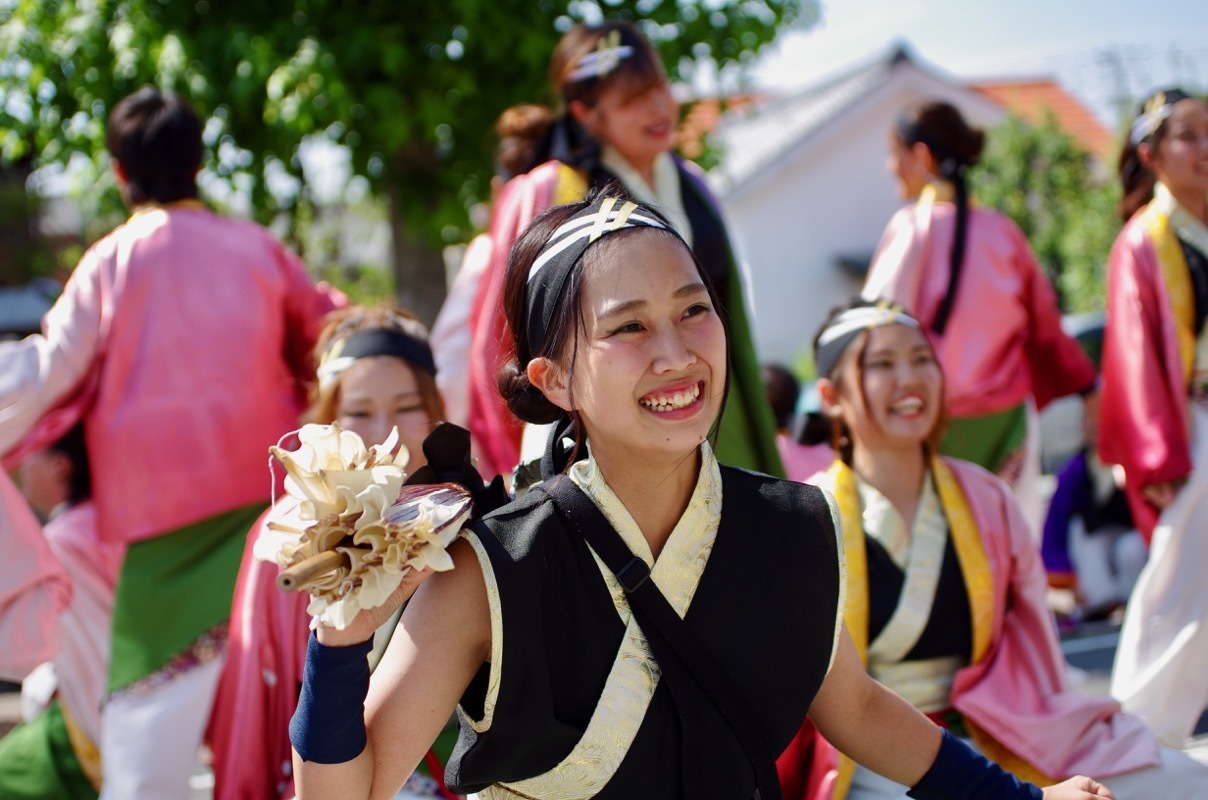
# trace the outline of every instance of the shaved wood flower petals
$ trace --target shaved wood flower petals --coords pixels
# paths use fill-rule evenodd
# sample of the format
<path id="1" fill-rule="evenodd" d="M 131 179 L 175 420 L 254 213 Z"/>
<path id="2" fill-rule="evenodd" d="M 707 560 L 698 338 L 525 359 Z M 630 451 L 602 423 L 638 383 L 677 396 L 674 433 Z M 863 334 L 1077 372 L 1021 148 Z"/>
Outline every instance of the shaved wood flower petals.
<path id="1" fill-rule="evenodd" d="M 392 453 L 397 443 L 397 430 L 382 444 L 366 449 L 357 435 L 334 425 L 305 425 L 298 433 L 299 447 L 291 452 L 274 446 L 270 451 L 285 466 L 287 498 L 276 507 L 254 547 L 254 556 L 294 571 L 289 577 L 313 596 L 307 611 L 324 623 L 344 629 L 361 609 L 385 604 L 410 569 L 451 570 L 453 563 L 446 550 L 473 512 L 470 493 L 459 484 L 403 485 L 408 452 Z M 330 552 L 341 552 L 342 557 L 316 557 Z"/>

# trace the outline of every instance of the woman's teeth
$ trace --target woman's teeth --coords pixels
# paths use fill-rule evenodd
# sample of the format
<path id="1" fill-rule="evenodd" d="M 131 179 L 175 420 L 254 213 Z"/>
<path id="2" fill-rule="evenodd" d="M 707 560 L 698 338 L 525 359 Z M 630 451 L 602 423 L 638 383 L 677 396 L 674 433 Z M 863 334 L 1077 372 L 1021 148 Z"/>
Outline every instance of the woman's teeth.
<path id="1" fill-rule="evenodd" d="M 914 397 L 910 397 L 898 401 L 892 404 L 890 408 L 892 412 L 905 414 L 916 413 L 923 409 L 923 402 L 920 398 Z"/>
<path id="2" fill-rule="evenodd" d="M 686 391 L 676 393 L 670 396 L 654 398 L 644 398 L 639 401 L 644 407 L 656 411 L 669 411 L 685 407 L 696 401 L 700 394 L 700 387 L 698 383 Z"/>

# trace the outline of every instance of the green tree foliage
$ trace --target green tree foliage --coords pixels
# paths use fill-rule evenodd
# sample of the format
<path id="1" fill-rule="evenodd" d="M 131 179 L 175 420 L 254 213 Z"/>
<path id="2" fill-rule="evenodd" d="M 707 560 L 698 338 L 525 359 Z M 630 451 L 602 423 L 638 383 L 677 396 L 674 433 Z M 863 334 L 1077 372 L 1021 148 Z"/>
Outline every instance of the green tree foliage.
<path id="1" fill-rule="evenodd" d="M 1119 192 L 1108 164 L 1096 169 L 1090 157 L 1072 137 L 1060 130 L 1050 113 L 1040 125 L 1030 125 L 1013 116 L 987 133 L 987 144 L 981 161 L 970 178 L 977 201 L 1006 213 L 1021 227 L 1058 293 L 1063 309 L 1069 312 L 1103 310 L 1107 258 L 1119 227 L 1115 209 Z"/>
<path id="2" fill-rule="evenodd" d="M 489 194 L 496 115 L 520 101 L 553 101 L 546 76 L 549 54 L 561 33 L 576 21 L 618 17 L 639 20 L 675 76 L 689 77 L 698 61 L 710 59 L 723 69 L 746 63 L 784 25 L 816 15 L 816 0 L 457 0 L 400 3 L 395 0 L 296 0 L 264 4 L 237 0 L 0 0 L 0 158 L 5 163 L 32 157 L 41 168 L 85 157 L 102 185 L 104 116 L 115 101 L 148 82 L 185 94 L 207 115 L 207 187 L 226 186 L 231 197 L 248 199 L 255 216 L 265 221 L 284 215 L 291 220 L 314 198 L 298 149 L 309 136 L 336 142 L 351 152 L 351 173 L 388 204 L 400 300 L 430 318 L 444 292 L 439 246 L 466 238 L 469 208 Z"/>

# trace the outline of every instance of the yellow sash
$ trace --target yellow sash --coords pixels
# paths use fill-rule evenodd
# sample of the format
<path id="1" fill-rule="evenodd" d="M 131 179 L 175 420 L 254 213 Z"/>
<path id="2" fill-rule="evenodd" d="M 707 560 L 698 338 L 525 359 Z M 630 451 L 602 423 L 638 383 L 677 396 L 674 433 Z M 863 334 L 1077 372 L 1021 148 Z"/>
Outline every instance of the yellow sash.
<path id="1" fill-rule="evenodd" d="M 1179 349 L 1183 368 L 1184 383 L 1188 382 L 1194 373 L 1196 352 L 1195 303 L 1189 270 L 1181 245 L 1168 217 L 1151 203 L 1142 213 L 1141 221 L 1150 238 L 1160 265 L 1176 326 Z"/>
<path id="2" fill-rule="evenodd" d="M 950 468 L 940 458 L 932 459 L 931 470 L 969 596 L 973 641 L 972 663 L 976 664 L 985 658 L 990 648 L 994 611 L 993 583 L 988 561 L 977 526 L 966 498 Z M 847 573 L 845 621 L 862 663 L 868 666 L 869 601 L 867 555 L 859 497 L 854 471 L 838 459 L 827 472 L 843 528 Z M 986 756 L 1023 779 L 1044 786 L 1052 782 L 967 719 L 962 718 L 967 730 Z M 843 800 L 849 790 L 855 767 L 855 762 L 840 752 L 839 769 L 832 800 Z"/>
<path id="3" fill-rule="evenodd" d="M 551 200 L 552 205 L 558 205 L 577 202 L 584 198 L 589 188 L 586 175 L 567 165 L 560 163 L 557 172 L 554 189 Z"/>
<path id="4" fill-rule="evenodd" d="M 100 791 L 102 781 L 101 762 L 99 751 L 97 747 L 79 725 L 74 718 L 67 706 L 60 700 L 60 708 L 69 742 L 77 758 L 81 771 L 95 790 Z"/>

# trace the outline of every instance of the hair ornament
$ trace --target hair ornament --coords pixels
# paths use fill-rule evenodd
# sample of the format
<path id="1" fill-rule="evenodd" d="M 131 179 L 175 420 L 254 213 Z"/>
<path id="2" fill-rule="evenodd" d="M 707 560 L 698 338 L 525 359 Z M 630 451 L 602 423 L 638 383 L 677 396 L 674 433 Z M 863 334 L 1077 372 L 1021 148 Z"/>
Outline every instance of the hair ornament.
<path id="1" fill-rule="evenodd" d="M 1154 135 L 1165 121 L 1171 114 L 1175 105 L 1185 99 L 1190 99 L 1191 95 L 1179 89 L 1168 89 L 1155 92 L 1144 104 L 1140 113 L 1131 125 L 1129 139 L 1132 145 L 1136 146 L 1141 144 Z"/>
<path id="2" fill-rule="evenodd" d="M 607 76 L 618 66 L 620 62 L 634 53 L 634 47 L 620 44 L 620 30 L 613 30 L 598 41 L 596 48 L 580 58 L 567 77 L 567 82 L 576 82 L 588 79 L 601 79 Z"/>

